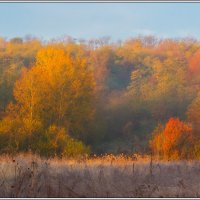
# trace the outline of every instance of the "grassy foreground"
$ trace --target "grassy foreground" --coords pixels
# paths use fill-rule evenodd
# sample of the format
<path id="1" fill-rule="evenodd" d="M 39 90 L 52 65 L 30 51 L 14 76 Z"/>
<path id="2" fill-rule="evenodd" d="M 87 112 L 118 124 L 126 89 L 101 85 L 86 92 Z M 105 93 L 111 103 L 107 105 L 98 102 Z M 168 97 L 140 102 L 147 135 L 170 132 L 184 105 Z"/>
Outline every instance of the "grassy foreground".
<path id="1" fill-rule="evenodd" d="M 109 155 L 102 157 L 96 157 L 92 158 L 75 160 L 59 159 L 49 159 L 47 160 L 31 154 L 18 154 L 15 158 L 5 155 L 0 157 L 0 197 L 200 197 L 200 162 L 196 161 L 183 161 L 171 162 L 155 161 L 151 162 L 149 158 L 141 158 L 136 156 L 132 157 L 126 157 L 122 155 L 116 156 Z"/>

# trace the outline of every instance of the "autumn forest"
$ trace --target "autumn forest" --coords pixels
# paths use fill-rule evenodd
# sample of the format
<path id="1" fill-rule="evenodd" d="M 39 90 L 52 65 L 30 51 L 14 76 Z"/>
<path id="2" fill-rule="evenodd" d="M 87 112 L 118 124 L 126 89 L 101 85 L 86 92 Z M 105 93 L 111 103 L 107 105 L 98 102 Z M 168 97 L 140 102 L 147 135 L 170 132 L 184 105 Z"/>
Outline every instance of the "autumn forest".
<path id="1" fill-rule="evenodd" d="M 134 153 L 152 155 L 158 158 L 167 160 L 188 159 L 200 159 L 200 42 L 193 38 L 171 39 L 162 39 L 151 36 L 138 36 L 127 40 L 114 42 L 109 37 L 87 40 L 76 40 L 71 37 L 64 37 L 46 42 L 33 37 L 6 39 L 0 38 L 0 153 L 32 152 L 47 157 L 74 157 L 82 155 L 121 154 L 130 155 Z"/>

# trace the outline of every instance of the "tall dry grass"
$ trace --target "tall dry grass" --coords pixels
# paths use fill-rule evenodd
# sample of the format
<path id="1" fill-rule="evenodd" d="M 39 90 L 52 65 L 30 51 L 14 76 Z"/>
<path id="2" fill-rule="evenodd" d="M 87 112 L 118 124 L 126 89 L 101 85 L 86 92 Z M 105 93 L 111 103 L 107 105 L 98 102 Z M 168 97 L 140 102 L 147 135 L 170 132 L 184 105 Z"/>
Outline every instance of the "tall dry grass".
<path id="1" fill-rule="evenodd" d="M 200 163 L 197 161 L 179 161 L 175 162 L 153 161 L 147 157 L 140 157 L 136 156 L 130 157 L 126 157 L 122 155 L 116 156 L 108 155 L 101 157 L 86 158 L 77 160 L 63 159 L 43 159 L 37 156 L 30 154 L 18 154 L 15 158 L 5 155 L 0 157 L 0 197 L 85 197 L 200 197 Z"/>

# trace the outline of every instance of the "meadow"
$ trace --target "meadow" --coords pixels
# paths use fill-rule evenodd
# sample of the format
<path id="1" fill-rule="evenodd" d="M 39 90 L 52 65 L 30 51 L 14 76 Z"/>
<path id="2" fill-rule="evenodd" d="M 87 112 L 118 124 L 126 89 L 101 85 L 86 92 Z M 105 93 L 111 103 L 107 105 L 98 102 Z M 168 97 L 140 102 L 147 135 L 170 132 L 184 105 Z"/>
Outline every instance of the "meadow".
<path id="1" fill-rule="evenodd" d="M 45 159 L 29 153 L 24 154 L 19 154 L 14 157 L 3 155 L 0 158 L 0 197 L 15 197 L 13 198 L 22 197 L 76 197 L 200 197 L 200 163 L 197 161 L 158 161 L 150 159 L 148 156 L 144 157 L 136 155 L 128 157 L 121 155 L 115 156 L 111 155 L 107 155 L 99 157 L 85 158 L 73 160 L 74 159 L 57 159 L 59 158 Z"/>

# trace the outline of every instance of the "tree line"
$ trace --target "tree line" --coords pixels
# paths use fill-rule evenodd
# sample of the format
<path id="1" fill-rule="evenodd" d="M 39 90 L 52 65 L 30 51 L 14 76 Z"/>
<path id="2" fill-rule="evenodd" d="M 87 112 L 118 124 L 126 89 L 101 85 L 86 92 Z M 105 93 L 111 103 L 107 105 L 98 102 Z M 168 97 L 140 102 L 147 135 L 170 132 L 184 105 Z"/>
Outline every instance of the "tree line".
<path id="1" fill-rule="evenodd" d="M 174 39 L 160 39 L 153 36 L 140 36 L 123 41 L 113 42 L 107 38 L 88 40 L 74 40 L 70 37 L 44 42 L 36 38 L 15 38 L 8 40 L 0 38 L 0 149 L 1 153 L 8 152 L 31 151 L 46 156 L 74 156 L 92 153 L 100 154 L 105 153 L 147 153 L 151 151 L 160 158 L 169 159 L 200 157 L 200 142 L 199 138 L 200 122 L 200 42 L 192 38 Z"/>

